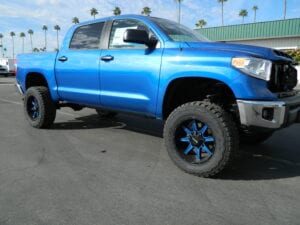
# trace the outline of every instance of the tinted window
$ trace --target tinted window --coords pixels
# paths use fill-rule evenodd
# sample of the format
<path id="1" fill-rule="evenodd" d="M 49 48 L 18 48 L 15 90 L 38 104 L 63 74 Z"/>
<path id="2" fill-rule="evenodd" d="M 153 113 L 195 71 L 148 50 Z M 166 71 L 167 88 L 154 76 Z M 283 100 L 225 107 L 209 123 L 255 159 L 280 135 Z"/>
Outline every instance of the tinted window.
<path id="1" fill-rule="evenodd" d="M 172 21 L 165 19 L 164 19 L 152 17 L 149 18 L 158 25 L 161 29 L 170 39 L 174 41 L 189 42 L 194 42 L 209 41 L 206 37 L 202 36 L 194 31 L 182 25 Z"/>
<path id="2" fill-rule="evenodd" d="M 104 24 L 105 23 L 95 23 L 93 24 L 85 25 L 77 28 L 72 38 L 69 48 L 72 49 L 98 49 L 99 47 L 101 34 Z"/>
<path id="3" fill-rule="evenodd" d="M 123 40 L 124 32 L 128 29 L 132 29 L 145 30 L 150 35 L 148 36 L 154 35 L 146 25 L 139 21 L 135 20 L 128 20 L 122 19 L 124 20 L 115 20 L 113 24 L 110 36 L 109 44 L 109 48 L 145 48 L 146 46 L 142 44 L 124 42 Z"/>

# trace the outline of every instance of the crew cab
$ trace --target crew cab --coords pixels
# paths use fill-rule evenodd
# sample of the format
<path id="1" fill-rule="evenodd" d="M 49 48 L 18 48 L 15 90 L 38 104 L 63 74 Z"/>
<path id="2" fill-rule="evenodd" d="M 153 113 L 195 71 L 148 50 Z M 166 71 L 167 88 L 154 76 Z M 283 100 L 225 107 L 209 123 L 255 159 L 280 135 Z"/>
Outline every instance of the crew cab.
<path id="1" fill-rule="evenodd" d="M 77 110 L 87 107 L 94 108 L 101 117 L 114 117 L 118 112 L 131 113 L 165 121 L 164 132 L 165 145 L 170 157 L 177 166 L 186 172 L 204 177 L 214 176 L 224 170 L 230 163 L 240 143 L 259 143 L 270 137 L 274 131 L 300 122 L 300 93 L 294 89 L 297 83 L 296 62 L 288 55 L 275 49 L 243 45 L 211 42 L 188 28 L 174 22 L 160 18 L 135 15 L 124 15 L 85 22 L 74 25 L 68 31 L 58 52 L 22 54 L 17 56 L 17 86 L 24 99 L 24 112 L 29 123 L 36 128 L 49 128 L 54 122 L 57 109 L 67 106 Z"/>

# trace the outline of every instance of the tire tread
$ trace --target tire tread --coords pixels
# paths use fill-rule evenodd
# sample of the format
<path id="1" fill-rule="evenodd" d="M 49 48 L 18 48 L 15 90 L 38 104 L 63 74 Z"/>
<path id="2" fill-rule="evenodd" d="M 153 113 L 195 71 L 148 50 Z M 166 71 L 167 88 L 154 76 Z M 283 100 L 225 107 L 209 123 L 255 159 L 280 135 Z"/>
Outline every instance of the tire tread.
<path id="1" fill-rule="evenodd" d="M 41 99 L 40 106 L 39 104 L 40 111 L 43 111 L 43 115 L 37 123 L 35 123 L 29 118 L 27 118 L 32 126 L 36 128 L 49 128 L 53 123 L 55 119 L 56 115 L 56 108 L 54 103 L 51 98 L 48 88 L 43 86 L 36 86 L 28 89 L 25 95 L 25 99 L 27 94 L 28 93 L 32 93 L 32 95 L 36 95 L 40 97 Z M 26 100 L 24 100 L 24 105 L 25 113 L 27 113 L 26 110 Z"/>
<path id="2" fill-rule="evenodd" d="M 233 160 L 233 156 L 234 156 L 239 144 L 238 130 L 230 115 L 223 109 L 218 105 L 215 104 L 208 101 L 196 101 L 192 102 L 188 102 L 176 108 L 169 116 L 165 124 L 164 133 L 164 137 L 171 135 L 166 128 L 169 127 L 169 122 L 172 121 L 175 116 L 179 111 L 183 110 L 187 107 L 193 106 L 196 107 L 203 107 L 212 113 L 216 117 L 219 119 L 223 127 L 226 131 L 224 132 L 227 146 L 226 147 L 227 151 L 222 155 L 223 159 L 219 163 L 214 169 L 208 172 L 198 173 L 190 170 L 186 170 L 188 173 L 199 176 L 204 177 L 212 177 L 218 174 L 226 168 L 231 164 Z M 168 147 L 165 141 L 167 149 Z"/>

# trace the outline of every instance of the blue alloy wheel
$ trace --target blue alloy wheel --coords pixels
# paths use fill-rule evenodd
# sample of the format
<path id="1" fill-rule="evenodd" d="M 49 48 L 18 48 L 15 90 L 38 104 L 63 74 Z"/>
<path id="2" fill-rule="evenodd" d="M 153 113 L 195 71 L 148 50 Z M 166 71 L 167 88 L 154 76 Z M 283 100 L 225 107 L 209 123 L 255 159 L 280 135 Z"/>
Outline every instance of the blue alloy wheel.
<path id="1" fill-rule="evenodd" d="M 204 123 L 200 121 L 194 119 L 192 120 L 188 120 L 183 122 L 178 128 L 175 134 L 175 136 L 178 154 L 187 162 L 193 164 L 199 164 L 205 162 L 210 159 L 213 155 L 215 150 L 215 139 L 210 128 Z"/>
<path id="2" fill-rule="evenodd" d="M 176 166 L 185 171 L 192 174 L 203 177 L 212 177 L 225 169 L 229 165 L 238 146 L 239 139 L 236 125 L 230 115 L 220 106 L 208 101 L 195 101 L 186 103 L 174 109 L 165 122 L 164 131 L 164 138 L 167 151 Z"/>
<path id="3" fill-rule="evenodd" d="M 40 110 L 38 101 L 34 96 L 30 96 L 27 102 L 27 111 L 30 118 L 35 121 L 36 120 L 37 120 L 40 115 Z"/>
<path id="4" fill-rule="evenodd" d="M 52 101 L 48 88 L 43 86 L 33 86 L 35 87 L 31 87 L 25 92 L 24 99 L 24 108 L 25 116 L 28 121 L 32 127 L 39 128 L 46 128 L 50 127 L 53 123 L 55 119 L 56 113 L 56 106 L 54 102 Z"/>

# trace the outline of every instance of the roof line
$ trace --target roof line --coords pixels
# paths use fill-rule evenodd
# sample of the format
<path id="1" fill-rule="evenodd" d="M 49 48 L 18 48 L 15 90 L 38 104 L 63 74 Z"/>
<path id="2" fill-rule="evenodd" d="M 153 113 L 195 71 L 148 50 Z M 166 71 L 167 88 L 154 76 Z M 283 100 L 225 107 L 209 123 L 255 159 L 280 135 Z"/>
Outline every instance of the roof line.
<path id="1" fill-rule="evenodd" d="M 220 41 L 234 41 L 249 40 L 260 40 L 273 39 L 288 38 L 295 38 L 300 37 L 300 35 L 292 35 L 288 36 L 276 36 L 264 37 L 248 38 L 232 39 L 227 39 L 217 40 Z"/>
<path id="2" fill-rule="evenodd" d="M 207 29 L 216 28 L 230 27 L 239 26 L 243 26 L 248 25 L 261 24 L 275 22 L 285 22 L 293 20 L 299 20 L 300 18 L 300 17 L 298 18 L 292 18 L 288 19 L 274 20 L 267 21 L 255 22 L 250 23 L 238 24 L 229 25 L 221 26 L 215 26 L 211 27 L 197 28 L 193 30 L 197 30 L 195 31 L 199 30 Z"/>

